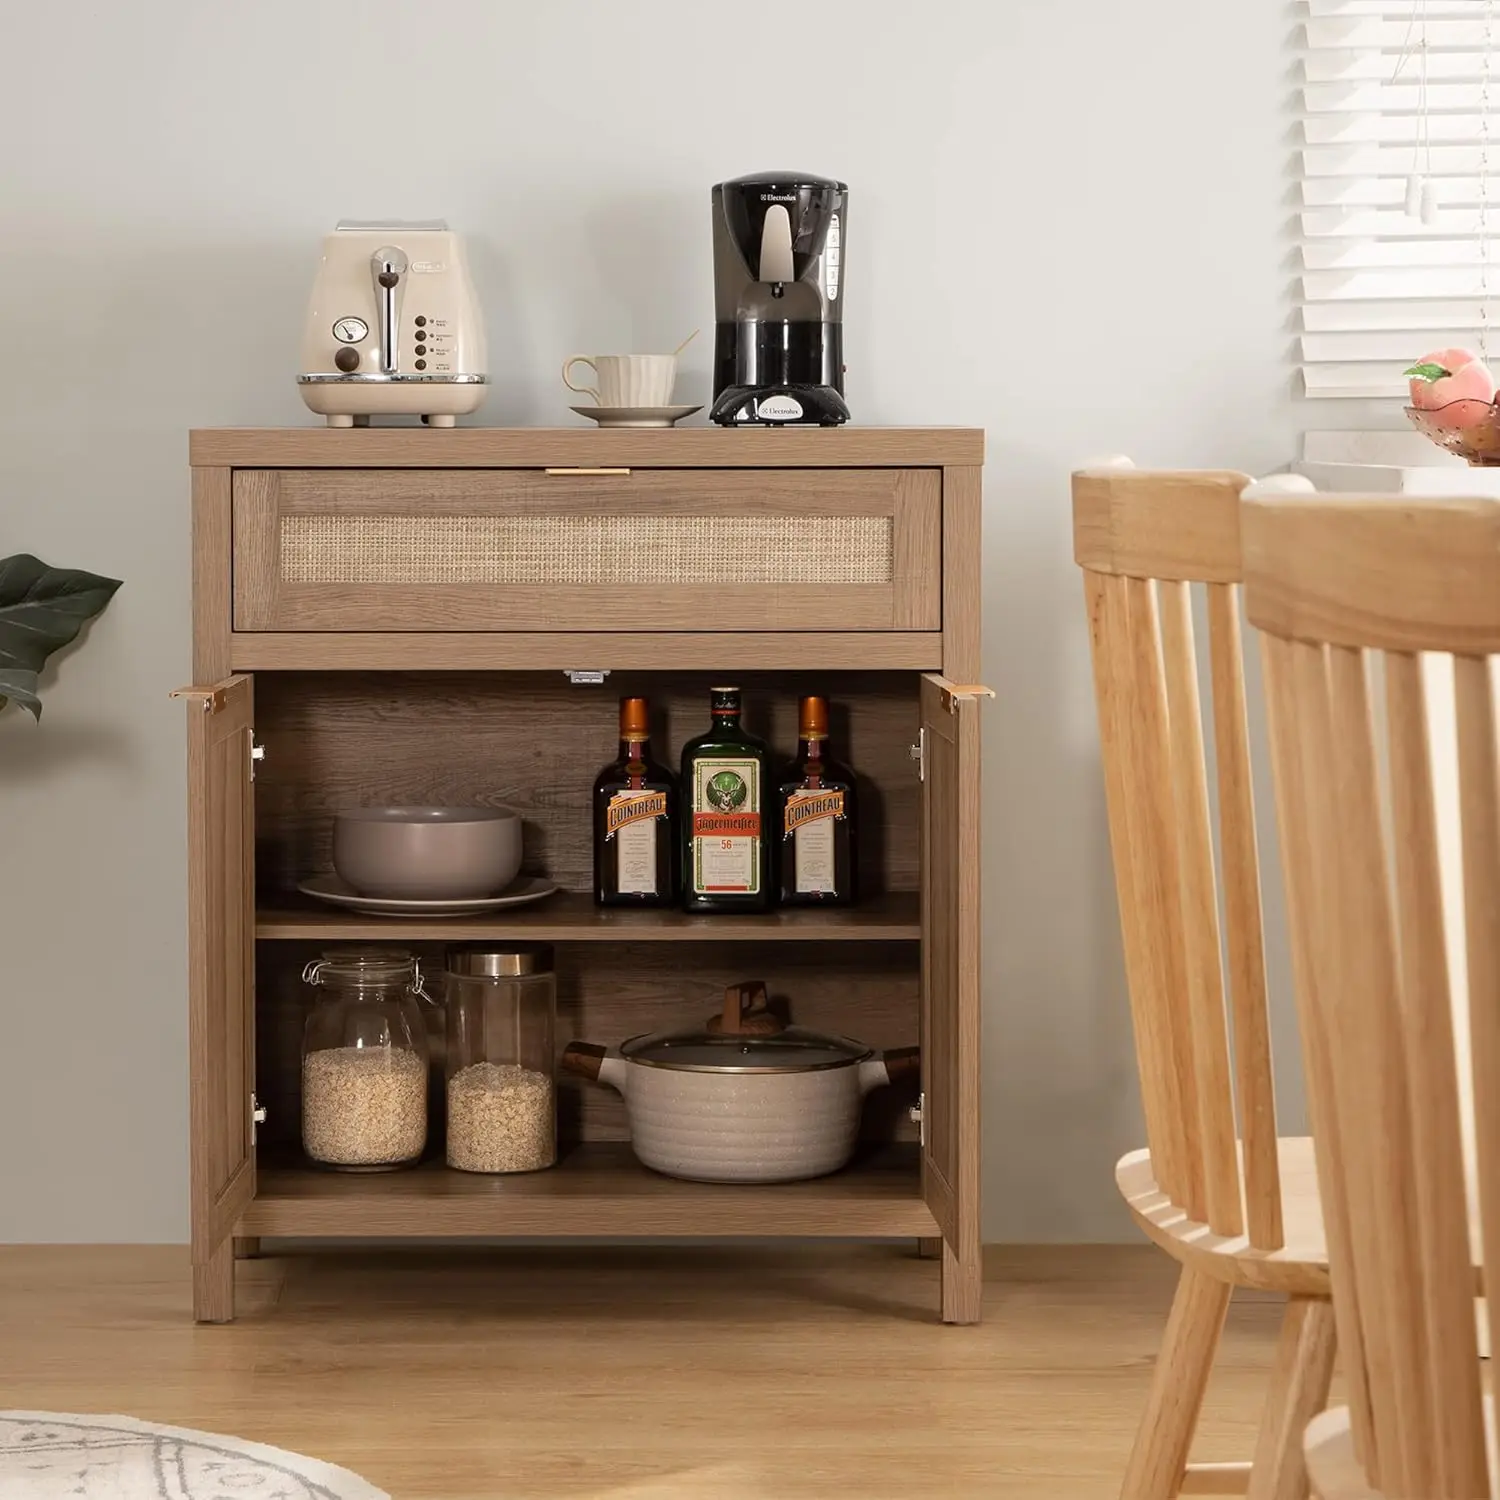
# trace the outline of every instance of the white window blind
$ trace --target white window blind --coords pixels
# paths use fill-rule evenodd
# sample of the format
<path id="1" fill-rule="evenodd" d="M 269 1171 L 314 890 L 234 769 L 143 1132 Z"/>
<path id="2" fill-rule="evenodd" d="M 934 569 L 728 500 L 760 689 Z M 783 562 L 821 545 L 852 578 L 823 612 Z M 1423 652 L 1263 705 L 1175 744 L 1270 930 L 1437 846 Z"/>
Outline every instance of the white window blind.
<path id="1" fill-rule="evenodd" d="M 1300 355 L 1308 397 L 1403 397 L 1407 386 L 1400 373 L 1427 351 L 1456 345 L 1474 348 L 1500 362 L 1500 63 L 1500 0 L 1305 0 L 1300 167 Z M 1426 211 L 1408 212 L 1409 194 L 1427 196 Z"/>

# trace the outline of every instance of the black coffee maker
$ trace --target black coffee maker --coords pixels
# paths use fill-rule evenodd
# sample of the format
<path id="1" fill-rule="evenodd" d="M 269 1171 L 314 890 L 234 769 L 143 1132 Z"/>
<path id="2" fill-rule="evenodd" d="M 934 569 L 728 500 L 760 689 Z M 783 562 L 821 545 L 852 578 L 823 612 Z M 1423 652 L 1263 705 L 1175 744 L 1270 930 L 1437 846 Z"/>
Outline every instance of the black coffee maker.
<path id="1" fill-rule="evenodd" d="M 766 172 L 719 183 L 712 190 L 716 323 L 713 421 L 725 425 L 836 425 L 850 420 L 843 394 L 842 322 L 842 265 L 846 226 L 847 186 L 842 182 L 807 174 Z"/>

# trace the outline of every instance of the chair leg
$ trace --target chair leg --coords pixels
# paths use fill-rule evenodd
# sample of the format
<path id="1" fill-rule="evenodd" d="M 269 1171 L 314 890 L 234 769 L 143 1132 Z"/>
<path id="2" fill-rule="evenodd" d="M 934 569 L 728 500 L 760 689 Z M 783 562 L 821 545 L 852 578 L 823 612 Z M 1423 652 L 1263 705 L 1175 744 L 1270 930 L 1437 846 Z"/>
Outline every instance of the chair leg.
<path id="1" fill-rule="evenodd" d="M 1174 1500 L 1181 1490 L 1192 1442 L 1232 1294 L 1229 1284 L 1183 1267 L 1155 1367 L 1149 1397 L 1131 1453 L 1121 1491 L 1121 1500 Z"/>
<path id="2" fill-rule="evenodd" d="M 1326 1299 L 1293 1297 L 1288 1300 L 1255 1452 L 1248 1494 L 1249 1500 L 1307 1500 L 1309 1489 L 1303 1443 L 1307 1423 L 1325 1409 L 1334 1367 L 1336 1340 L 1332 1303 Z"/>

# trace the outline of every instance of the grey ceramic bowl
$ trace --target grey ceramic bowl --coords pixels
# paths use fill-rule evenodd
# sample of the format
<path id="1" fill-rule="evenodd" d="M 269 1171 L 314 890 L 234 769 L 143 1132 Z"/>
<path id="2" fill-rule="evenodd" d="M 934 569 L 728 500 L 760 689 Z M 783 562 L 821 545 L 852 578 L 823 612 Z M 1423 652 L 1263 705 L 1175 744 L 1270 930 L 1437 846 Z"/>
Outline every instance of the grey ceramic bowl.
<path id="1" fill-rule="evenodd" d="M 511 809 L 404 806 L 349 809 L 335 816 L 333 835 L 333 866 L 339 877 L 360 894 L 403 899 L 453 900 L 498 895 L 519 873 L 522 856 L 522 818 Z"/>

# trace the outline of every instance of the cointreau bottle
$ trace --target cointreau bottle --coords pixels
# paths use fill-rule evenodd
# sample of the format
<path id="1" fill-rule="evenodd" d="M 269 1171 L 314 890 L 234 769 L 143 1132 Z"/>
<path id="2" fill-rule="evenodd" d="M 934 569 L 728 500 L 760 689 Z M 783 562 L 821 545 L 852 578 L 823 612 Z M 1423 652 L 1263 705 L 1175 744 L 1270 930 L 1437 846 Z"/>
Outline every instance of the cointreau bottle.
<path id="1" fill-rule="evenodd" d="M 767 746 L 741 725 L 741 696 L 738 687 L 711 688 L 711 728 L 685 745 L 682 758 L 683 898 L 686 910 L 702 912 L 738 912 L 766 910 L 770 901 L 771 865 L 767 821 L 769 795 Z"/>
<path id="2" fill-rule="evenodd" d="M 648 706 L 645 698 L 621 698 L 619 713 L 620 756 L 600 773 L 594 786 L 594 877 L 596 902 L 602 906 L 655 907 L 673 905 L 677 894 L 675 876 L 677 795 L 670 771 L 650 756 Z"/>
<path id="3" fill-rule="evenodd" d="M 827 756 L 828 710 L 825 698 L 803 697 L 799 707 L 799 747 L 796 759 L 782 774 L 778 788 L 777 839 L 780 901 L 784 905 L 845 905 L 854 901 L 855 841 L 854 835 L 855 787 L 852 772 Z"/>

